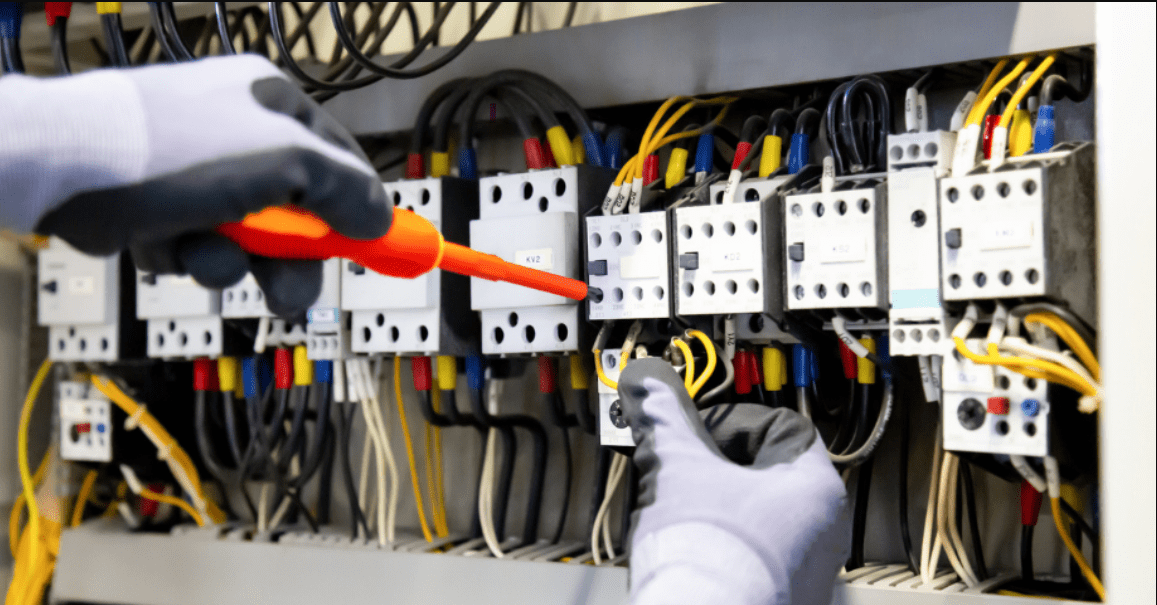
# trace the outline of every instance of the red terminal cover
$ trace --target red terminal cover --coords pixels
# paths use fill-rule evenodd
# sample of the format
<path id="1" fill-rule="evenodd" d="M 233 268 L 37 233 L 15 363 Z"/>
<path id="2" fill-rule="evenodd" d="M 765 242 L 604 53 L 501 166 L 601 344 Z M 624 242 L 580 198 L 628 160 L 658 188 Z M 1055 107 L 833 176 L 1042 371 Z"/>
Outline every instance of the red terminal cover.
<path id="1" fill-rule="evenodd" d="M 845 378 L 850 379 L 856 379 L 858 375 L 857 358 L 854 352 L 841 340 L 839 342 L 839 351 Z"/>
<path id="2" fill-rule="evenodd" d="M 643 168 L 643 184 L 647 186 L 659 178 L 659 158 L 657 154 L 652 154 L 645 157 Z"/>
<path id="3" fill-rule="evenodd" d="M 292 356 L 288 348 L 276 348 L 274 358 L 275 388 L 282 390 L 290 389 L 293 385 L 293 373 Z"/>
<path id="4" fill-rule="evenodd" d="M 538 170 L 546 167 L 544 152 L 540 141 L 535 138 L 528 138 L 523 141 L 525 159 L 528 170 Z"/>
<path id="5" fill-rule="evenodd" d="M 411 363 L 413 381 L 415 389 L 420 392 L 431 390 L 432 378 L 431 361 L 429 356 L 419 356 L 412 358 Z"/>
<path id="6" fill-rule="evenodd" d="M 985 159 L 990 159 L 992 138 L 993 131 L 1000 121 L 1001 115 L 989 115 L 985 117 L 983 129 L 983 151 Z"/>
<path id="7" fill-rule="evenodd" d="M 193 364 L 193 387 L 195 391 L 202 392 L 212 390 L 218 390 L 211 385 L 210 376 L 210 372 L 216 379 L 216 364 L 207 358 L 197 358 Z"/>
<path id="8" fill-rule="evenodd" d="M 752 147 L 751 143 L 743 141 L 737 144 L 732 166 L 732 170 L 739 169 L 740 165 L 746 158 Z"/>
<path id="9" fill-rule="evenodd" d="M 554 392 L 556 388 L 556 374 L 554 365 L 554 361 L 550 356 L 542 355 L 537 357 L 538 369 L 538 380 L 540 392 L 544 394 L 549 394 Z"/>
<path id="10" fill-rule="evenodd" d="M 421 179 L 425 177 L 424 159 L 423 154 L 410 152 L 407 157 L 406 170 L 405 175 L 407 179 Z"/>
<path id="11" fill-rule="evenodd" d="M 738 351 L 733 359 L 734 371 L 734 384 L 735 392 L 740 395 L 745 395 L 750 393 L 752 389 L 750 360 L 745 351 Z"/>
<path id="12" fill-rule="evenodd" d="M 1027 526 L 1036 526 L 1043 499 L 1042 494 L 1035 489 L 1031 484 L 1026 481 L 1022 481 L 1020 488 L 1021 524 Z"/>
<path id="13" fill-rule="evenodd" d="M 987 401 L 987 409 L 988 413 L 996 415 L 1006 415 L 1009 413 L 1010 405 L 1010 400 L 1006 397 L 989 397 Z"/>
<path id="14" fill-rule="evenodd" d="M 66 18 L 70 17 L 73 2 L 45 2 L 45 13 L 47 24 L 50 28 L 54 26 L 58 17 L 62 17 Z"/>
<path id="15" fill-rule="evenodd" d="M 544 167 L 549 168 L 556 168 L 557 164 L 553 155 L 553 151 L 549 144 L 550 143 L 544 143 L 540 141 L 539 145 L 542 150 L 544 161 Z"/>

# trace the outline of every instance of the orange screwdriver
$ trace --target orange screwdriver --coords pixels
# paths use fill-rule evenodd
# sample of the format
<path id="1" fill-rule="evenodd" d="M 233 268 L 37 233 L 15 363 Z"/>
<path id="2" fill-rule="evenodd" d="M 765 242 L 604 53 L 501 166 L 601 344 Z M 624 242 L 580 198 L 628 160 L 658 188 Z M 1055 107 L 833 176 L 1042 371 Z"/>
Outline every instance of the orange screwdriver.
<path id="1" fill-rule="evenodd" d="M 237 243 L 245 252 L 273 258 L 319 260 L 337 257 L 345 258 L 382 275 L 403 278 L 414 278 L 436 268 L 467 276 L 515 284 L 576 300 L 592 299 L 601 300 L 602 292 L 581 281 L 510 263 L 494 255 L 479 252 L 465 246 L 446 241 L 431 223 L 411 211 L 395 207 L 391 227 L 385 236 L 375 240 L 355 240 L 337 233 L 316 215 L 295 206 L 278 206 L 248 215 L 242 221 L 220 225 L 217 231 Z"/>

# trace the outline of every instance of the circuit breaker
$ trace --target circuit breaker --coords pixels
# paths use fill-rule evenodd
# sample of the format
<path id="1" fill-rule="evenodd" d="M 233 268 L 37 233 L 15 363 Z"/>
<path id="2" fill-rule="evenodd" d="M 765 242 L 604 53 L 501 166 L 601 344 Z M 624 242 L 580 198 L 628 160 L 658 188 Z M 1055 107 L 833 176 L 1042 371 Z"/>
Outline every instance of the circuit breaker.
<path id="1" fill-rule="evenodd" d="M 59 429 L 60 459 L 72 461 L 111 462 L 113 452 L 111 410 L 111 403 L 87 383 L 64 381 L 59 383 L 57 390 Z"/>
<path id="2" fill-rule="evenodd" d="M 598 399 L 598 422 L 599 438 L 601 446 L 617 446 L 634 447 L 635 445 L 630 429 L 623 414 L 618 392 L 599 381 L 597 385 Z M 617 382 L 620 374 L 619 364 L 621 351 L 613 350 L 605 350 L 600 352 L 604 373 L 612 381 Z"/>
<path id="3" fill-rule="evenodd" d="M 347 260 L 340 263 L 342 268 L 340 280 L 341 301 L 340 308 L 351 312 L 350 347 L 354 352 L 435 355 L 465 355 L 477 339 L 477 327 L 467 296 L 468 278 L 436 269 L 412 279 L 383 276 Z M 412 211 L 430 221 L 448 241 L 465 243 L 467 236 L 469 221 L 477 215 L 477 185 L 473 181 L 444 177 L 392 182 L 384 185 L 387 198 L 397 207 Z"/>
<path id="4" fill-rule="evenodd" d="M 1043 297 L 1066 305 L 1089 324 L 1096 324 L 1094 146 L 1090 143 L 1058 145 L 1052 152 L 1010 158 L 996 171 L 984 164 L 968 175 L 947 177 L 940 182 L 942 288 L 946 302 L 982 299 L 1017 299 Z"/>
<path id="5" fill-rule="evenodd" d="M 114 361 L 135 350 L 136 327 L 125 313 L 131 306 L 133 287 L 131 283 L 121 284 L 123 257 L 119 254 L 101 257 L 85 255 L 57 237 L 51 237 L 47 248 L 40 251 L 38 257 L 38 324 L 48 327 L 49 357 L 54 361 Z"/>
<path id="6" fill-rule="evenodd" d="M 890 354 L 894 356 L 921 355 L 944 355 L 951 347 L 940 288 L 938 179 L 944 177 L 950 168 L 955 142 L 955 133 L 942 131 L 889 135 L 887 143 L 889 167 L 887 183 L 888 201 L 887 213 L 888 279 L 890 309 L 889 314 Z"/>
<path id="7" fill-rule="evenodd" d="M 827 309 L 887 309 L 887 245 L 885 241 L 887 210 L 887 191 L 882 179 L 869 176 L 839 177 L 831 191 L 819 191 L 787 196 L 784 202 L 784 250 L 786 257 L 786 306 L 789 311 Z"/>
<path id="8" fill-rule="evenodd" d="M 222 355 L 224 342 L 220 292 L 202 287 L 189 276 L 173 275 L 160 275 L 142 272 L 138 270 L 136 274 L 137 283 L 136 296 L 136 312 L 138 319 L 147 321 L 147 336 L 146 347 L 148 358 L 193 358 L 202 356 L 215 357 Z"/>
<path id="9" fill-rule="evenodd" d="M 506 261 L 575 279 L 583 279 L 583 243 L 579 235 L 581 217 L 600 203 L 613 178 L 611 171 L 585 165 L 574 165 L 560 168 L 482 178 L 479 182 L 480 218 L 470 223 L 470 245 L 477 250 L 495 255 Z M 578 301 L 505 283 L 471 278 L 471 308 L 481 312 L 482 353 L 495 355 L 575 352 L 579 347 L 584 311 Z"/>
<path id="10" fill-rule="evenodd" d="M 595 320 L 641 319 L 669 317 L 671 306 L 669 247 L 667 212 L 647 212 L 627 214 L 586 216 L 586 256 L 588 283 L 604 292 L 602 299 L 589 301 L 589 319 Z"/>
<path id="11" fill-rule="evenodd" d="M 1003 367 L 975 364 L 955 352 L 943 357 L 942 387 L 943 391 L 942 420 L 944 449 L 949 450 L 1038 457 L 1049 454 L 1049 421 L 1050 409 L 1045 381 L 1026 377 Z M 968 339 L 965 344 L 973 351 L 984 351 L 984 339 Z"/>

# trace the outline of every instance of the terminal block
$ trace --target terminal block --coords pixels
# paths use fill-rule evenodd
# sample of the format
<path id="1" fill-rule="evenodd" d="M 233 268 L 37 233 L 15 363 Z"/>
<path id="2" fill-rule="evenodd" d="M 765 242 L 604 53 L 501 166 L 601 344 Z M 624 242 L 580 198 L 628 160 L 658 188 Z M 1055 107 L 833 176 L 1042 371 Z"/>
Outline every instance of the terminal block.
<path id="1" fill-rule="evenodd" d="M 816 189 L 807 193 L 786 196 L 784 204 L 784 247 L 786 258 L 786 297 L 788 311 L 835 309 L 887 309 L 887 244 L 886 240 L 887 192 L 883 179 L 862 175 L 837 179 L 833 190 L 825 192 Z"/>
<path id="2" fill-rule="evenodd" d="M 217 357 L 223 354 L 224 340 L 220 292 L 202 287 L 188 276 L 154 274 L 136 271 L 136 318 L 146 321 L 147 329 L 146 351 L 149 358 L 178 358 L 189 359 L 203 356 Z"/>
<path id="3" fill-rule="evenodd" d="M 1045 298 L 1066 305 L 1092 326 L 1096 323 L 1094 147 L 1089 143 L 1059 145 L 1051 152 L 1011 158 L 996 171 L 983 164 L 970 174 L 944 178 L 940 185 L 942 290 L 946 301 Z"/>
<path id="4" fill-rule="evenodd" d="M 950 168 L 956 133 L 938 131 L 888 135 L 889 172 L 887 182 L 888 201 L 887 213 L 888 277 L 890 308 L 889 315 L 890 354 L 896 356 L 921 355 L 943 355 L 952 347 L 940 290 L 938 179 L 944 177 Z"/>
<path id="5" fill-rule="evenodd" d="M 671 312 L 669 245 L 667 214 L 663 212 L 586 216 L 586 251 L 588 283 L 604 292 L 602 300 L 589 302 L 589 319 L 595 320 L 641 319 L 669 317 Z"/>
<path id="6" fill-rule="evenodd" d="M 383 276 L 347 260 L 342 260 L 340 309 L 351 312 L 350 347 L 354 352 L 429 355 L 463 355 L 476 349 L 477 326 L 467 298 L 468 278 L 435 269 L 412 280 Z M 396 206 L 412 211 L 426 219 L 439 229 L 447 241 L 466 242 L 470 219 L 477 216 L 477 186 L 473 181 L 444 177 L 393 182 L 384 185 L 387 197 Z"/>
<path id="7" fill-rule="evenodd" d="M 62 381 L 57 389 L 59 428 L 59 445 L 61 459 L 71 461 L 108 462 L 112 460 L 113 452 L 111 404 L 103 395 L 84 382 Z"/>
<path id="8" fill-rule="evenodd" d="M 710 188 L 710 205 L 679 208 L 675 210 L 675 228 L 677 311 L 679 315 L 706 315 L 744 313 L 780 315 L 782 307 L 781 266 L 781 233 L 776 209 L 780 189 L 793 178 L 786 175 L 762 180 L 741 181 L 734 203 L 723 203 L 725 184 L 717 183 Z"/>
<path id="9" fill-rule="evenodd" d="M 600 381 L 597 385 L 597 389 L 599 401 L 598 412 L 599 439 L 602 446 L 617 446 L 634 447 L 635 443 L 623 413 L 617 390 L 612 389 Z M 615 350 L 601 351 L 601 359 L 605 375 L 612 381 L 617 381 L 620 374 L 619 362 L 621 351 Z"/>
<path id="10" fill-rule="evenodd" d="M 1002 367 L 975 364 L 954 352 L 943 357 L 943 402 L 942 409 L 943 443 L 946 450 L 1012 455 L 1037 456 L 1050 455 L 1049 440 L 1050 412 L 1046 381 L 1025 377 Z M 970 338 L 966 343 L 972 351 L 984 350 L 984 340 Z"/>
<path id="11" fill-rule="evenodd" d="M 334 360 L 347 358 L 350 354 L 349 329 L 350 322 L 348 312 L 344 312 L 340 309 L 342 260 L 334 258 L 323 262 L 323 280 L 321 292 L 316 302 L 307 311 L 306 338 L 304 339 L 307 350 L 307 358 L 314 360 Z"/>
<path id="12" fill-rule="evenodd" d="M 600 203 L 614 176 L 605 169 L 583 165 L 574 165 L 560 168 L 482 178 L 479 183 L 480 218 L 470 222 L 470 244 L 476 250 L 495 255 L 507 261 L 575 279 L 584 278 L 582 243 L 579 236 L 580 218 Z M 584 324 L 583 309 L 578 301 L 510 284 L 472 278 L 470 291 L 472 309 L 481 312 L 482 353 L 500 355 L 574 352 L 579 349 Z"/>
<path id="13" fill-rule="evenodd" d="M 75 249 L 59 238 L 51 237 L 48 247 L 38 253 L 38 324 L 48 327 L 49 356 L 53 361 L 104 362 L 127 358 L 141 353 L 142 337 L 139 324 L 132 315 L 134 284 L 132 269 L 127 256 L 119 254 L 102 257 L 90 256 Z"/>

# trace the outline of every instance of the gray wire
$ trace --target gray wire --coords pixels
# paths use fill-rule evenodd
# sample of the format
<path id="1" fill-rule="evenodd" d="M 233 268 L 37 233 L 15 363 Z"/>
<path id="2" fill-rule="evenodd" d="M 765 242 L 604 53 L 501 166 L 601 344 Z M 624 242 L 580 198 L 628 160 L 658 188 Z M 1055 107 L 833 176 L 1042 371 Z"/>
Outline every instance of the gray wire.
<path id="1" fill-rule="evenodd" d="M 720 384 L 702 396 L 696 403 L 697 406 L 702 407 L 714 398 L 717 397 L 730 389 L 734 381 L 734 368 L 731 360 L 727 358 L 722 349 L 716 342 L 712 343 L 716 350 L 718 359 L 722 361 L 726 373 L 725 380 Z"/>
<path id="2" fill-rule="evenodd" d="M 871 456 L 882 438 L 892 411 L 894 399 L 892 381 L 886 377 L 884 389 L 884 400 L 874 428 L 865 443 L 857 450 L 848 454 L 836 454 L 829 452 L 829 457 L 834 464 L 843 464 L 850 468 L 861 464 Z"/>
<path id="3" fill-rule="evenodd" d="M 810 405 L 808 402 L 808 396 L 807 387 L 799 386 L 797 389 L 797 403 L 799 407 L 799 413 L 810 420 L 811 418 L 811 412 Z"/>

